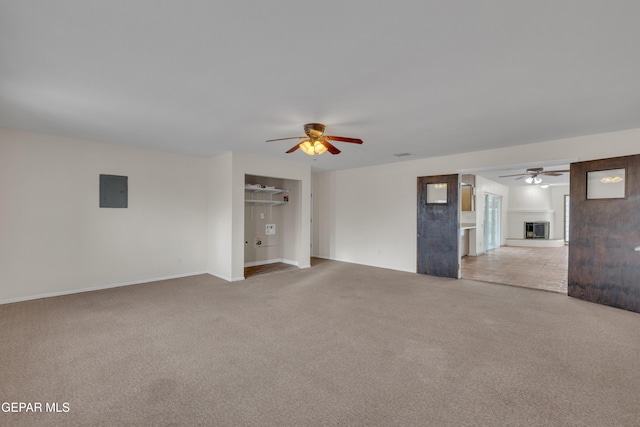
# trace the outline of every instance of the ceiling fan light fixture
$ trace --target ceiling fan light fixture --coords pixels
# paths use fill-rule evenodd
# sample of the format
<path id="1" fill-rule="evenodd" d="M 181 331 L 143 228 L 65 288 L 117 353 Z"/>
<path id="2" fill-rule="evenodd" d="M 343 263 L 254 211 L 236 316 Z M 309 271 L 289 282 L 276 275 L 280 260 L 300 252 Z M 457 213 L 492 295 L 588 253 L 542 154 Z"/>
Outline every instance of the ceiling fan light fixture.
<path id="1" fill-rule="evenodd" d="M 325 147 L 320 140 L 304 140 L 299 146 L 302 151 L 306 154 L 312 156 L 316 154 L 320 155 L 327 151 L 326 145 Z"/>
<path id="2" fill-rule="evenodd" d="M 499 176 L 499 178 L 518 177 L 514 179 L 518 180 L 522 179 L 526 176 L 525 182 L 529 184 L 539 184 L 542 182 L 542 178 L 539 176 L 548 176 L 557 177 L 562 175 L 562 174 L 570 172 L 570 170 L 558 170 L 546 171 L 541 167 L 537 167 L 535 168 L 527 168 L 525 173 L 516 174 L 504 175 Z"/>
<path id="3" fill-rule="evenodd" d="M 300 136 L 272 139 L 265 141 L 270 142 L 294 139 L 303 140 L 292 147 L 285 152 L 288 154 L 300 149 L 306 154 L 312 156 L 316 154 L 320 155 L 327 151 L 333 155 L 340 154 L 341 151 L 328 141 L 335 141 L 343 143 L 362 144 L 363 142 L 361 139 L 348 137 L 328 135 L 324 135 L 325 125 L 318 123 L 309 123 L 304 126 L 306 136 Z"/>
<path id="4" fill-rule="evenodd" d="M 310 140 L 306 140 L 299 144 L 300 149 L 306 154 L 313 156 L 315 152 L 313 145 L 312 145 Z"/>
<path id="5" fill-rule="evenodd" d="M 318 123 L 309 123 L 304 125 L 304 129 L 306 134 L 311 138 L 317 138 L 321 137 L 324 133 L 325 129 L 325 125 Z"/>
<path id="6" fill-rule="evenodd" d="M 318 155 L 322 154 L 327 151 L 327 147 L 319 141 L 315 141 L 314 146 L 315 153 L 319 154 Z"/>

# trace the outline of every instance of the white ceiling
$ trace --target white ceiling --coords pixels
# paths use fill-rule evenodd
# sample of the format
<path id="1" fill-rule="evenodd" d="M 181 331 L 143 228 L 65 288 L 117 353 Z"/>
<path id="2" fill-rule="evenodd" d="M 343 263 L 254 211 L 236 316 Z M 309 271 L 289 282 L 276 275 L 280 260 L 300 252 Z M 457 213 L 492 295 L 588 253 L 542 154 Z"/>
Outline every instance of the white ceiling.
<path id="1" fill-rule="evenodd" d="M 26 1 L 0 0 L 0 126 L 207 157 L 230 150 L 311 163 L 314 171 L 332 170 L 502 147 L 640 127 L 640 58 L 638 54 L 640 3 L 636 0 L 436 1 L 310 0 L 194 0 L 186 1 L 132 0 L 117 1 L 55 0 Z M 296 141 L 263 142 L 267 139 L 303 135 L 303 123 L 324 122 L 328 134 L 363 138 L 363 146 L 335 143 L 344 153 L 313 158 L 299 152 L 284 154 Z M 406 157 L 394 157 L 398 153 L 413 153 Z"/>

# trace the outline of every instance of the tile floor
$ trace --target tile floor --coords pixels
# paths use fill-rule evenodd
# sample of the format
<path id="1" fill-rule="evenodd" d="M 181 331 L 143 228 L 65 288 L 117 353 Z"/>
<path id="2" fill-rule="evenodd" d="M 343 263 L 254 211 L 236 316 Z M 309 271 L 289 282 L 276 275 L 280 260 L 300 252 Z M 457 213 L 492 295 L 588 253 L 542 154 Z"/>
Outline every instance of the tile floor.
<path id="1" fill-rule="evenodd" d="M 539 289 L 567 294 L 568 246 L 557 248 L 532 248 L 504 246 L 490 251 L 483 255 L 475 257 L 469 256 L 462 257 L 462 278 Z"/>

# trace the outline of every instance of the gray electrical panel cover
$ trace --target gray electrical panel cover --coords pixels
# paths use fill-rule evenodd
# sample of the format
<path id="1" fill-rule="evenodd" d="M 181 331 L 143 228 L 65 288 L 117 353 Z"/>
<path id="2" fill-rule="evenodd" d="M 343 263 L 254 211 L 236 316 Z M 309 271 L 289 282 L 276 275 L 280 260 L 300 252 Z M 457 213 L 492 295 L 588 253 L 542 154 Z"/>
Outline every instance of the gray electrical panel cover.
<path id="1" fill-rule="evenodd" d="M 128 177 L 126 176 L 109 175 L 101 174 L 100 177 L 100 208 L 128 208 Z"/>

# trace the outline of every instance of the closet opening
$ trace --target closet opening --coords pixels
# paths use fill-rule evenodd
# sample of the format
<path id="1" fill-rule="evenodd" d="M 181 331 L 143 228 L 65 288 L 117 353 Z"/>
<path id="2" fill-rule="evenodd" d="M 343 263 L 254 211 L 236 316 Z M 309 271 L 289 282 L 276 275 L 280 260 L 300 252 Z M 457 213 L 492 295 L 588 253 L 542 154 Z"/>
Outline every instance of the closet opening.
<path id="1" fill-rule="evenodd" d="M 244 275 L 245 279 L 252 276 L 294 269 L 299 266 L 296 260 L 296 237 L 300 227 L 299 220 L 299 204 L 301 182 L 296 180 L 250 175 L 245 175 L 244 268 Z"/>

